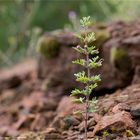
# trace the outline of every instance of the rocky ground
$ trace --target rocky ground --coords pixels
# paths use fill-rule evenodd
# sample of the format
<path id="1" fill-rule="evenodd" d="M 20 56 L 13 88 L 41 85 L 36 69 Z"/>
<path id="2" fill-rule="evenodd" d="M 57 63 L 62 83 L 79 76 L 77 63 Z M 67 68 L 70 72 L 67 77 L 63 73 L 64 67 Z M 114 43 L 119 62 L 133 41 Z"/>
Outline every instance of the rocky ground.
<path id="1" fill-rule="evenodd" d="M 50 140 L 84 140 L 84 121 L 82 116 L 73 114 L 73 110 L 77 108 L 83 108 L 83 105 L 76 105 L 71 102 L 72 99 L 69 96 L 71 90 L 77 86 L 82 86 L 75 83 L 73 74 L 82 68 L 75 66 L 70 62 L 81 55 L 75 53 L 71 47 L 77 44 L 78 40 L 74 37 L 72 33 L 67 31 L 56 31 L 51 33 L 47 33 L 41 38 L 37 47 L 43 47 L 43 51 L 39 49 L 42 55 L 40 56 L 39 60 L 26 60 L 17 65 L 7 69 L 0 69 L 0 140 L 9 140 L 13 139 L 26 140 L 43 140 L 41 139 Z M 128 23 L 118 22 L 106 26 L 100 25 L 90 29 L 95 31 L 97 35 L 96 46 L 99 47 L 100 54 L 104 61 L 102 68 L 92 73 L 101 73 L 102 81 L 97 89 L 92 93 L 91 98 L 94 96 L 98 97 L 97 112 L 89 114 L 88 127 L 88 140 L 140 140 L 140 60 L 140 26 L 139 22 L 132 22 Z M 126 55 L 120 57 L 116 57 L 115 61 L 110 61 L 111 57 L 111 51 L 112 47 L 122 48 Z M 51 53 L 55 47 L 56 52 Z"/>

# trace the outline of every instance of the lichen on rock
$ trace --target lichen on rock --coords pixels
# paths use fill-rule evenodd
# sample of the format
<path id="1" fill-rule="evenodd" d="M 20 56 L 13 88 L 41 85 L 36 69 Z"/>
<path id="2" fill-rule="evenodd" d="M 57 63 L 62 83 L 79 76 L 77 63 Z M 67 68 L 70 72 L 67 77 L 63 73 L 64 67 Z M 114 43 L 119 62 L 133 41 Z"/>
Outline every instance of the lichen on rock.
<path id="1" fill-rule="evenodd" d="M 43 35 L 45 36 L 40 37 L 38 41 L 37 46 L 36 45 L 37 52 L 41 53 L 45 58 L 51 58 L 57 56 L 59 52 L 60 46 L 60 44 L 56 38 L 52 36 L 47 36 Z"/>

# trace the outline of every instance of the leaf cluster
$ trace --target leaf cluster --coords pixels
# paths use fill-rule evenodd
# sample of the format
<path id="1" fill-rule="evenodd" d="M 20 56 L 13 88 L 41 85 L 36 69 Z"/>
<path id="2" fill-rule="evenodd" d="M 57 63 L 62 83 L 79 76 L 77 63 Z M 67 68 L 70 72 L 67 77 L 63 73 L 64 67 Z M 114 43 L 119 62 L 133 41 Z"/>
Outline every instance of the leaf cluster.
<path id="1" fill-rule="evenodd" d="M 72 61 L 73 64 L 77 64 L 82 66 L 86 68 L 91 68 L 89 69 L 97 68 L 101 66 L 102 66 L 102 61 L 104 60 L 100 59 L 99 60 L 99 56 L 97 56 L 88 60 L 90 61 L 88 62 L 84 59 L 79 59 Z M 98 50 L 93 51 L 95 52 Z M 78 51 L 79 51 L 79 50 L 78 49 Z M 90 54 L 91 54 L 91 53 L 90 52 Z"/>
<path id="2" fill-rule="evenodd" d="M 90 16 L 86 17 L 83 17 L 80 21 L 81 26 L 83 27 L 87 27 L 91 24 L 90 20 Z"/>
<path id="3" fill-rule="evenodd" d="M 96 105 L 98 101 L 96 98 L 93 98 L 93 99 L 89 101 L 89 103 L 88 112 L 92 112 L 91 113 L 95 112 L 97 108 Z"/>
<path id="4" fill-rule="evenodd" d="M 95 42 L 95 33 L 93 32 L 86 32 L 83 34 L 76 34 L 76 37 L 80 39 L 82 45 L 78 45 L 75 47 L 73 47 L 76 51 L 84 55 L 86 59 L 79 59 L 72 61 L 72 63 L 83 66 L 85 68 L 89 71 L 94 68 L 97 68 L 101 66 L 103 60 L 99 58 L 98 53 L 99 55 L 99 51 L 95 46 L 91 45 L 88 44 L 91 44 L 94 40 Z M 76 88 L 71 92 L 71 96 L 75 96 L 77 97 L 79 95 L 83 95 L 83 97 L 77 98 L 73 100 L 74 103 L 83 104 L 86 100 L 87 102 L 87 96 L 88 98 L 92 91 L 92 90 L 96 88 L 98 86 L 98 82 L 102 81 L 101 80 L 100 75 L 94 75 L 90 76 L 88 73 L 84 71 L 76 73 L 73 75 L 76 77 L 76 81 L 86 85 L 84 89 L 80 89 Z M 85 29 L 87 29 L 90 24 L 91 24 L 90 19 L 90 17 L 84 17 L 80 20 L 81 26 Z M 90 101 L 88 101 L 88 112 L 93 112 L 96 110 L 95 105 L 98 102 L 96 101 L 98 100 L 94 99 Z M 96 56 L 92 58 L 89 58 L 89 55 Z"/>
<path id="5" fill-rule="evenodd" d="M 85 71 L 81 71 L 83 72 L 79 72 L 75 74 L 74 74 L 76 78 L 76 81 L 79 82 L 86 84 L 87 83 L 93 83 L 93 84 L 98 82 L 101 81 L 100 75 L 97 75 L 89 77 L 86 76 Z"/>

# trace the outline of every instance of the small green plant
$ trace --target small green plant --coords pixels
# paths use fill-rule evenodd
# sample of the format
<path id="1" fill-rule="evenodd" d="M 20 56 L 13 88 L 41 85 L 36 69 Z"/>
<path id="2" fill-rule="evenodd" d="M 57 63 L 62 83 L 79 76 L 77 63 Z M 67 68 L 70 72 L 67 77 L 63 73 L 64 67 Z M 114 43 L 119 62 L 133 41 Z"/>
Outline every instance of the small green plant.
<path id="1" fill-rule="evenodd" d="M 104 130 L 102 133 L 102 135 L 104 138 L 108 136 L 109 135 L 108 131 Z"/>
<path id="2" fill-rule="evenodd" d="M 135 134 L 130 130 L 126 130 L 125 134 L 126 134 L 127 137 L 135 137 Z"/>
<path id="3" fill-rule="evenodd" d="M 102 59 L 99 59 L 99 55 L 98 57 L 99 52 L 97 48 L 96 47 L 91 45 L 94 40 L 95 42 L 95 36 L 94 32 L 89 32 L 88 29 L 89 25 L 91 24 L 90 17 L 83 17 L 80 21 L 81 27 L 83 28 L 84 32 L 85 33 L 80 34 L 76 34 L 76 35 L 80 40 L 80 46 L 79 44 L 76 48 L 75 46 L 74 49 L 85 56 L 85 59 L 78 59 L 72 62 L 75 64 L 76 64 L 80 65 L 84 67 L 86 71 L 79 72 L 75 74 L 76 80 L 78 82 L 85 84 L 85 86 L 82 90 L 77 88 L 75 89 L 71 92 L 71 96 L 73 96 L 77 97 L 78 95 L 82 95 L 82 97 L 76 98 L 72 101 L 75 103 L 85 104 L 85 109 L 76 111 L 76 113 L 82 113 L 83 117 L 84 115 L 85 123 L 85 140 L 87 140 L 87 123 L 90 111 L 91 112 L 97 111 L 96 110 L 96 105 L 97 101 L 95 97 L 91 100 L 89 100 L 89 97 L 93 89 L 94 89 L 99 85 L 97 84 L 100 80 L 101 81 L 100 75 L 91 75 L 91 69 L 100 67 L 102 64 Z M 92 58 L 89 56 L 93 56 Z"/>

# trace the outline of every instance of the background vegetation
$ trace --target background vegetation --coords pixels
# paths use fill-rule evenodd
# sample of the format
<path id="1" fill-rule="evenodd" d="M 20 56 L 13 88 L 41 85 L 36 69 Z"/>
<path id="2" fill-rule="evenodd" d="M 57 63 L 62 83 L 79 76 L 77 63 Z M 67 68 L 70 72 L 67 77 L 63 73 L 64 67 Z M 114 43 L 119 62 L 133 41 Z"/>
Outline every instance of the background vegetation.
<path id="1" fill-rule="evenodd" d="M 74 16 L 78 15 L 76 18 L 85 16 L 90 15 L 94 20 L 102 22 L 110 22 L 116 20 L 132 20 L 136 19 L 140 14 L 140 0 L 0 0 L 0 66 L 8 66 L 26 57 L 35 56 L 35 51 L 34 47 L 36 43 L 38 36 L 44 32 L 61 28 L 67 28 L 71 25 L 67 25 L 71 19 L 71 13 Z"/>

